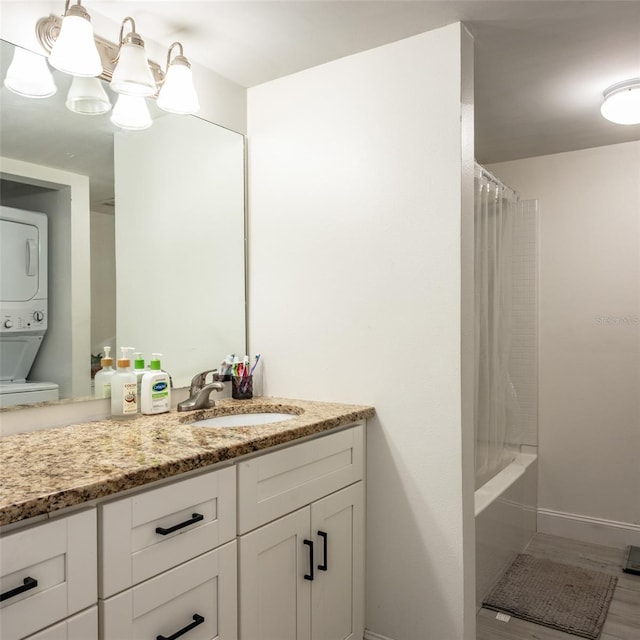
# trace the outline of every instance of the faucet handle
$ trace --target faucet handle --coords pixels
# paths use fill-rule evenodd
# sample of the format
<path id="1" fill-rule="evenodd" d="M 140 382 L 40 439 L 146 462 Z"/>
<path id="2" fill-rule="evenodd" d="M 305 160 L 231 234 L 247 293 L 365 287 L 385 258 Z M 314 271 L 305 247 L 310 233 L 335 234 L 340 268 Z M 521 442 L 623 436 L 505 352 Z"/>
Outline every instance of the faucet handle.
<path id="1" fill-rule="evenodd" d="M 214 374 L 213 379 L 216 380 L 218 379 L 217 372 L 219 371 L 216 369 L 211 369 L 197 374 L 193 377 L 191 382 L 190 389 L 190 395 L 193 395 L 202 389 L 206 384 L 206 378 L 208 374 L 212 373 Z"/>

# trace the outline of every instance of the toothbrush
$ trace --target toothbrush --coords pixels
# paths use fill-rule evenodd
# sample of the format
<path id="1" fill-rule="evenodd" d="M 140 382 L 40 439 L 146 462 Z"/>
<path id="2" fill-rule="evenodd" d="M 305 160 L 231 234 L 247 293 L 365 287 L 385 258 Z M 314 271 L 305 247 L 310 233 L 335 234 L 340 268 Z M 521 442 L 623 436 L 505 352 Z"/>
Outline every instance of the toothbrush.
<path id="1" fill-rule="evenodd" d="M 262 354 L 257 354 L 255 357 L 255 361 L 249 372 L 249 376 L 251 376 L 253 373 L 260 359 L 261 355 Z"/>

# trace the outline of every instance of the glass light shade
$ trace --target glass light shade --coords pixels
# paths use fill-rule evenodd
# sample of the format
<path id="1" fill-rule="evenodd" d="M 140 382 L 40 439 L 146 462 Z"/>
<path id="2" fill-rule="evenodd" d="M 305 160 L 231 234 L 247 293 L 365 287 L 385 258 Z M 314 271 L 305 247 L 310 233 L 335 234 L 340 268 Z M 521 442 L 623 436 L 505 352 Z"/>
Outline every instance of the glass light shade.
<path id="1" fill-rule="evenodd" d="M 604 92 L 605 100 L 601 107 L 601 114 L 607 119 L 617 124 L 627 125 L 640 124 L 640 79 L 635 79 L 612 86 Z"/>
<path id="2" fill-rule="evenodd" d="M 169 67 L 157 101 L 158 107 L 168 112 L 185 115 L 194 114 L 198 112 L 200 108 L 198 97 L 193 84 L 192 70 L 186 65 L 179 63 L 173 63 Z"/>
<path id="3" fill-rule="evenodd" d="M 65 105 L 71 111 L 83 115 L 100 115 L 108 112 L 111 108 L 111 104 L 109 99 L 99 78 L 95 78 L 79 77 L 74 77 L 66 99 Z"/>
<path id="4" fill-rule="evenodd" d="M 118 61 L 113 73 L 110 86 L 116 93 L 132 96 L 150 96 L 156 94 L 156 84 L 152 73 L 149 67 L 144 47 L 133 43 L 123 43 L 120 49 Z"/>
<path id="5" fill-rule="evenodd" d="M 16 46 L 13 58 L 4 80 L 4 86 L 14 93 L 31 98 L 46 98 L 55 94 L 57 89 L 51 72 L 44 57 L 28 50 Z"/>
<path id="6" fill-rule="evenodd" d="M 130 130 L 140 130 L 148 128 L 152 125 L 152 120 L 144 97 L 138 96 L 132 96 L 121 94 L 118 99 L 112 111 L 111 121 L 120 128 Z"/>
<path id="7" fill-rule="evenodd" d="M 67 15 L 63 19 L 59 36 L 53 46 L 49 59 L 50 64 L 55 68 L 65 73 L 77 76 L 88 77 L 94 77 L 100 75 L 103 70 L 100 56 L 95 43 L 93 29 L 88 19 L 77 15 Z"/>

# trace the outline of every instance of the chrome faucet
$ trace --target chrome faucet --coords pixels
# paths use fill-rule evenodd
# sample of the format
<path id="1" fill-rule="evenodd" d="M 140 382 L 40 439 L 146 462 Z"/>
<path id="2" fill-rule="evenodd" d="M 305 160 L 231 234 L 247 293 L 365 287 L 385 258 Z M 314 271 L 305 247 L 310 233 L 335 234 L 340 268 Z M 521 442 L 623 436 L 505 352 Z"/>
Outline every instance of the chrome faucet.
<path id="1" fill-rule="evenodd" d="M 181 412 L 195 410 L 212 408 L 215 404 L 210 395 L 214 390 L 219 392 L 223 390 L 224 386 L 220 380 L 217 369 L 212 369 L 196 374 L 192 379 L 190 386 L 188 399 L 177 404 L 177 411 Z M 213 381 L 208 384 L 206 382 L 207 374 L 212 374 Z"/>

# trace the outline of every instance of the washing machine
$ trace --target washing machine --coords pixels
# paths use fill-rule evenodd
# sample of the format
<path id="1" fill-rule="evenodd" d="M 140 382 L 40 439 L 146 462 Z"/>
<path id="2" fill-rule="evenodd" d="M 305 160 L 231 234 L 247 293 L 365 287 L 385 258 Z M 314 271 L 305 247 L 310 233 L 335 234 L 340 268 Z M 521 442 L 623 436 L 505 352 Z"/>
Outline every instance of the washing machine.
<path id="1" fill-rule="evenodd" d="M 47 330 L 48 323 L 47 216 L 42 213 L 1 206 L 0 211 L 0 406 L 6 406 L 56 400 L 59 396 L 58 385 L 52 382 L 34 381 L 28 377 Z"/>

